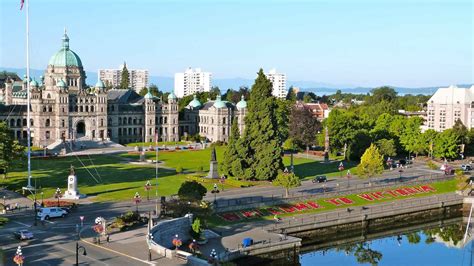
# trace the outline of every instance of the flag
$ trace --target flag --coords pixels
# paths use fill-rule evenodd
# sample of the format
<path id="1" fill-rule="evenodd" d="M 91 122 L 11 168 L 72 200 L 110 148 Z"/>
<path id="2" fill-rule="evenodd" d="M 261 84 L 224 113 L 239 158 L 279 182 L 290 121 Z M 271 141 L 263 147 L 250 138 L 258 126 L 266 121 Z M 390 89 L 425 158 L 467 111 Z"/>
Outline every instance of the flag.
<path id="1" fill-rule="evenodd" d="M 24 4 L 24 0 L 20 0 L 21 2 L 20 10 L 22 10 Z"/>

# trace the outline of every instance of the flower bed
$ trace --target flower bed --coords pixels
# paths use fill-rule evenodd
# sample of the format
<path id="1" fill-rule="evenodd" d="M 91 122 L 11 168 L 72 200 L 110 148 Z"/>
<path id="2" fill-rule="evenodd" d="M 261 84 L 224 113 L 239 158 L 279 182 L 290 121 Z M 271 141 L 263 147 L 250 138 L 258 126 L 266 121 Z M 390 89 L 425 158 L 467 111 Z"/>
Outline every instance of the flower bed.
<path id="1" fill-rule="evenodd" d="M 63 200 L 59 200 L 59 207 L 76 207 L 76 203 L 68 201 Z M 58 205 L 58 201 L 56 200 L 44 200 L 43 203 L 44 207 L 57 207 Z"/>
<path id="2" fill-rule="evenodd" d="M 227 222 L 235 222 L 243 220 L 275 215 L 282 215 L 295 214 L 307 211 L 324 208 L 325 207 L 313 200 L 310 201 L 298 202 L 273 206 L 259 209 L 252 209 L 240 211 L 223 213 L 218 214 L 218 217 Z M 417 186 L 403 187 L 372 192 L 357 194 L 355 195 L 358 199 L 369 202 L 406 197 L 418 194 L 427 194 L 436 192 L 436 189 L 430 185 L 421 185 Z M 352 195 L 352 198 L 342 196 L 340 197 L 331 198 L 322 200 L 320 201 L 328 206 L 334 206 L 338 207 L 349 206 L 356 204 L 356 200 Z"/>

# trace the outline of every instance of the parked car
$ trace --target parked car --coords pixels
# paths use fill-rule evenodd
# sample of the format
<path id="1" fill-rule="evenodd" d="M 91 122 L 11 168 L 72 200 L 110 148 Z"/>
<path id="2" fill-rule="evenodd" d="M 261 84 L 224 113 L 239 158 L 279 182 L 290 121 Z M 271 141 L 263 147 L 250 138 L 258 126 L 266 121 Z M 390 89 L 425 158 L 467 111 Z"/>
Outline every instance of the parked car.
<path id="1" fill-rule="evenodd" d="M 67 212 L 64 210 L 58 207 L 50 207 L 48 208 L 41 208 L 38 212 L 37 216 L 41 219 L 43 219 L 47 220 L 51 218 L 64 217 L 67 215 Z"/>
<path id="2" fill-rule="evenodd" d="M 472 169 L 473 168 L 469 165 L 461 165 L 461 169 L 464 171 L 471 171 Z"/>
<path id="3" fill-rule="evenodd" d="M 69 207 L 61 207 L 59 208 L 63 210 L 68 214 L 71 212 L 71 208 Z"/>
<path id="4" fill-rule="evenodd" d="M 327 182 L 327 177 L 322 175 L 321 176 L 317 176 L 311 181 L 314 183 L 322 183 Z"/>
<path id="5" fill-rule="evenodd" d="M 28 240 L 33 238 L 34 237 L 33 233 L 32 233 L 27 230 L 20 230 L 18 231 L 13 232 L 13 233 L 16 238 L 20 240 Z"/>

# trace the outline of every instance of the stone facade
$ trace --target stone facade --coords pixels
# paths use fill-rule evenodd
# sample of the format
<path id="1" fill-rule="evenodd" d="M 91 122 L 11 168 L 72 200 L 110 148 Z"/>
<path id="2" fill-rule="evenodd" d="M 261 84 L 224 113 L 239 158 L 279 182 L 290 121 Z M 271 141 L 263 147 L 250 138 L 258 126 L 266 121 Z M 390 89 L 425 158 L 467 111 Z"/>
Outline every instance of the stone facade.
<path id="1" fill-rule="evenodd" d="M 80 58 L 69 49 L 69 38 L 65 32 L 62 41 L 62 47 L 50 60 L 44 75 L 39 81 L 30 80 L 31 102 L 31 131 L 32 145 L 41 147 L 52 146 L 65 142 L 74 142 L 78 140 L 86 140 L 99 141 L 109 140 L 122 144 L 145 141 L 154 142 L 157 135 L 159 141 L 179 141 L 182 135 L 198 133 L 210 141 L 227 141 L 232 119 L 236 117 L 242 130 L 246 108 L 240 108 L 228 102 L 217 100 L 208 102 L 204 106 L 188 107 L 183 112 L 184 119 L 179 120 L 178 102 L 176 96 L 172 92 L 166 101 L 153 96 L 149 93 L 143 97 L 132 90 L 107 90 L 100 79 L 94 87 L 85 86 L 86 76 Z M 0 119 L 6 122 L 14 132 L 16 138 L 25 144 L 27 137 L 27 83 L 25 78 L 22 86 L 18 86 L 18 81 L 7 78 L 0 89 Z"/>

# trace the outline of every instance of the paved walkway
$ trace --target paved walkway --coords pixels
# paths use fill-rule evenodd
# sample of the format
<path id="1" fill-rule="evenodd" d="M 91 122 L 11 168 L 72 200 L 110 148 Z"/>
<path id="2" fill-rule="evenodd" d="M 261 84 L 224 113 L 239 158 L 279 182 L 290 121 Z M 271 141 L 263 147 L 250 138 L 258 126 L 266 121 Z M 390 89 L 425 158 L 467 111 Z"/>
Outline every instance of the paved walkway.
<path id="1" fill-rule="evenodd" d="M 148 262 L 149 250 L 146 241 L 147 227 L 145 226 L 136 229 L 124 232 L 114 233 L 110 235 L 110 241 L 108 244 L 105 238 L 101 237 L 100 245 L 95 243 L 94 239 L 95 233 L 90 227 L 84 228 L 81 233 L 81 240 L 86 243 L 109 251 L 135 260 L 135 261 L 151 265 L 166 265 L 164 266 L 173 265 L 185 265 L 185 263 L 177 260 L 173 260 L 162 257 L 158 257 L 156 253 L 152 252 L 152 261 Z"/>

